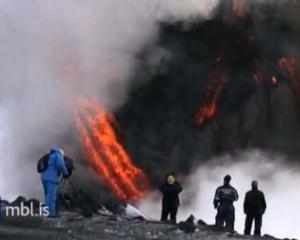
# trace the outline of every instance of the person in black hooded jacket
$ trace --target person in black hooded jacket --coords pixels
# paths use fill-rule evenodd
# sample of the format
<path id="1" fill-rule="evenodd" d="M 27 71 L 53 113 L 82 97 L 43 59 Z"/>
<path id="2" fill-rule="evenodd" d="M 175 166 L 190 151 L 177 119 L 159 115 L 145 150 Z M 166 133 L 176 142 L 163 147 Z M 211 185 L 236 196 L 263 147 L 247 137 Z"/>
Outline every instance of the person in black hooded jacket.
<path id="1" fill-rule="evenodd" d="M 231 176 L 227 174 L 224 178 L 224 184 L 221 186 L 217 188 L 214 199 L 214 206 L 216 210 L 217 208 L 216 222 L 215 226 L 220 227 L 224 227 L 228 230 L 230 231 L 234 231 L 235 215 L 234 201 L 238 201 L 239 197 L 237 190 L 233 187 L 232 187 L 230 183 L 231 181 Z"/>
<path id="2" fill-rule="evenodd" d="M 244 204 L 244 211 L 246 215 L 245 228 L 245 235 L 250 235 L 252 226 L 253 220 L 255 221 L 255 227 L 254 234 L 260 236 L 261 234 L 262 221 L 262 217 L 265 212 L 267 206 L 264 194 L 262 191 L 258 190 L 258 182 L 253 180 L 252 185 L 252 190 L 246 193 Z"/>
<path id="3" fill-rule="evenodd" d="M 177 216 L 178 208 L 180 204 L 179 195 L 180 193 L 183 189 L 179 182 L 175 178 L 174 174 L 168 174 L 165 181 L 160 188 L 161 191 L 163 195 L 162 206 L 161 221 L 167 221 L 169 214 L 171 218 L 171 220 L 175 225 L 177 221 Z"/>

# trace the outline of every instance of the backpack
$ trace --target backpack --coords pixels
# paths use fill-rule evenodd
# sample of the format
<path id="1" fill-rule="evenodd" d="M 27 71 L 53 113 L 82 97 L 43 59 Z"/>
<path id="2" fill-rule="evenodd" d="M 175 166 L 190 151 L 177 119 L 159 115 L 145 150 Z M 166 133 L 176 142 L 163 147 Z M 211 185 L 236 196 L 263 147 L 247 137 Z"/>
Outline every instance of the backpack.
<path id="1" fill-rule="evenodd" d="M 50 154 L 48 154 L 44 156 L 38 161 L 37 167 L 37 171 L 38 173 L 42 173 L 48 169 L 48 162 Z"/>

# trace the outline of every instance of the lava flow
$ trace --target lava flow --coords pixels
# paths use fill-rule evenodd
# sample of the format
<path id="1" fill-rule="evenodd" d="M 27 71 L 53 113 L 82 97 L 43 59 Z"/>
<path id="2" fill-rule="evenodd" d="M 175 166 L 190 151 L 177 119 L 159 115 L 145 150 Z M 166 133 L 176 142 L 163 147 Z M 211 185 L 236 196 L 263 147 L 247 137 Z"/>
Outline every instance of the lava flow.
<path id="1" fill-rule="evenodd" d="M 196 115 L 195 120 L 196 124 L 201 125 L 207 120 L 213 119 L 216 115 L 218 110 L 217 102 L 223 89 L 225 84 L 226 84 L 228 78 L 226 72 L 221 65 L 219 65 L 215 67 L 215 68 L 212 72 L 210 78 L 209 86 L 208 87 L 205 95 L 204 100 Z M 219 64 L 222 58 L 218 58 L 217 61 Z"/>
<path id="2" fill-rule="evenodd" d="M 263 50 L 262 45 L 263 41 L 260 37 L 256 28 L 251 21 L 251 13 L 246 12 L 246 2 L 243 0 L 230 0 L 228 5 L 231 9 L 227 13 L 232 21 L 220 25 L 224 29 L 222 33 L 223 38 L 219 38 L 218 43 L 213 45 L 216 49 L 217 55 L 222 56 L 217 59 L 216 64 L 212 67 L 208 76 L 208 82 L 203 95 L 203 99 L 196 113 L 195 120 L 195 124 L 202 125 L 209 120 L 215 119 L 220 109 L 222 108 L 220 98 L 226 94 L 226 88 L 228 93 L 228 88 L 232 88 L 231 91 L 236 92 L 236 96 L 242 95 L 236 90 L 243 86 L 243 91 L 249 95 L 253 92 L 260 88 L 264 89 L 266 95 L 272 87 L 276 87 L 282 80 L 282 76 L 288 83 L 296 99 L 296 103 L 300 106 L 300 83 L 296 68 L 296 60 L 292 58 L 279 58 L 271 59 L 264 58 L 262 54 Z M 237 99 L 234 101 L 239 103 L 242 99 Z M 218 21 L 223 22 L 223 19 L 218 19 Z M 225 88 L 228 85 L 230 80 L 230 86 Z M 281 75 L 276 75 L 281 71 Z M 219 34 L 221 30 L 216 33 Z M 230 23 L 230 29 L 228 26 Z"/>
<path id="3" fill-rule="evenodd" d="M 80 133 L 82 140 L 92 171 L 97 177 L 106 182 L 118 198 L 127 202 L 135 202 L 144 196 L 150 188 L 149 181 L 142 170 L 135 166 L 125 149 L 118 140 L 112 125 L 116 122 L 115 118 L 109 113 L 104 110 L 97 102 L 88 100 L 82 99 L 75 110 L 76 120 L 77 127 Z"/>

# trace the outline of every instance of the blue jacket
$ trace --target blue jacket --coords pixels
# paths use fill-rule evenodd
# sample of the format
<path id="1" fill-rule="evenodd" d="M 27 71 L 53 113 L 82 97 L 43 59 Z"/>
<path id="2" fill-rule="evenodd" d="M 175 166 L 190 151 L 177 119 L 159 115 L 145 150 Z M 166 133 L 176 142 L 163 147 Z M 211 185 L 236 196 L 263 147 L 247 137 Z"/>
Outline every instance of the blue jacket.
<path id="1" fill-rule="evenodd" d="M 42 180 L 43 181 L 50 181 L 58 184 L 63 174 L 64 175 L 68 175 L 68 170 L 67 170 L 63 155 L 61 153 L 58 149 L 53 149 L 50 151 L 50 155 L 48 161 L 48 168 L 41 174 Z"/>

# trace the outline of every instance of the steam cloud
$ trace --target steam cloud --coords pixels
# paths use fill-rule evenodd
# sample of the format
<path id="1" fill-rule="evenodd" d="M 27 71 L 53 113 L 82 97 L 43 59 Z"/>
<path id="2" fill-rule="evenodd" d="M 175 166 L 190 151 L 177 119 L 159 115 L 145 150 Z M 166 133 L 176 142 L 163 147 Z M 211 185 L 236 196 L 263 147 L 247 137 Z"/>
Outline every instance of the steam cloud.
<path id="1" fill-rule="evenodd" d="M 65 106 L 75 104 L 74 99 L 80 96 L 95 97 L 110 110 L 116 109 L 126 100 L 131 78 L 139 64 L 136 54 L 146 45 L 153 45 L 158 34 L 157 21 L 191 18 L 201 16 L 207 18 L 220 0 L 201 1 L 197 0 L 121 0 L 91 0 L 87 1 L 79 0 L 34 0 L 30 1 L 0 0 L 0 144 L 1 157 L 0 180 L 0 196 L 11 199 L 23 193 L 31 197 L 40 195 L 39 177 L 36 171 L 36 161 L 49 147 L 66 143 L 65 139 L 61 140 L 65 133 L 71 133 L 73 139 L 78 138 L 73 126 L 73 119 L 69 110 Z M 268 202 L 268 211 L 265 217 L 264 231 L 281 236 L 300 235 L 295 225 L 300 221 L 296 213 L 300 199 L 293 187 L 300 185 L 300 175 L 291 167 L 286 165 L 287 161 L 281 156 L 273 156 L 255 151 L 251 151 L 236 155 L 233 162 L 231 156 L 218 158 L 203 164 L 185 183 L 180 219 L 185 219 L 191 212 L 212 224 L 214 220 L 214 212 L 211 204 L 215 188 L 221 184 L 223 175 L 229 173 L 233 175 L 233 183 L 239 191 L 241 198 L 236 206 L 238 229 L 241 233 L 244 219 L 240 210 L 244 194 L 253 178 L 259 180 L 261 188 L 265 191 Z M 155 204 L 157 211 L 152 217 L 156 219 L 160 211 L 160 195 L 155 195 L 141 204 L 141 208 L 151 216 Z M 75 151 L 72 141 L 67 145 L 63 145 L 69 153 Z M 195 143 L 210 136 L 208 132 L 193 140 Z M 190 129 L 190 136 L 184 136 L 192 140 L 194 129 Z M 176 156 L 168 156 L 169 160 L 176 159 Z M 257 2 L 276 2 L 261 0 Z M 198 65 L 191 64 L 191 69 Z M 169 125 L 173 131 L 176 127 Z M 194 75 L 188 77 L 195 79 Z M 187 200 L 195 198 L 192 202 Z M 197 192 L 196 196 L 191 194 Z"/>
<path id="2" fill-rule="evenodd" d="M 197 218 L 204 220 L 209 224 L 214 224 L 216 212 L 213 207 L 213 201 L 215 190 L 218 186 L 222 185 L 223 178 L 226 174 L 230 173 L 233 178 L 232 185 L 238 190 L 240 197 L 239 201 L 235 204 L 236 216 L 236 228 L 238 232 L 243 233 L 245 216 L 243 212 L 243 204 L 245 193 L 251 189 L 251 180 L 259 180 L 259 188 L 265 193 L 267 204 L 267 210 L 263 220 L 263 232 L 283 238 L 289 236 L 300 237 L 300 232 L 298 226 L 300 219 L 298 212 L 298 204 L 300 200 L 299 193 L 295 190 L 300 183 L 300 174 L 294 166 L 286 166 L 287 159 L 281 155 L 275 155 L 256 150 L 252 150 L 231 155 L 226 155 L 213 159 L 209 163 L 201 165 L 184 183 L 184 190 L 181 196 L 181 206 L 179 212 L 179 220 L 185 220 L 191 213 Z M 140 203 L 140 207 L 143 213 L 152 218 L 158 219 L 160 215 L 161 201 L 159 193 L 153 193 L 149 198 Z"/>
<path id="3" fill-rule="evenodd" d="M 201 14 L 207 17 L 218 1 L 214 0 L 203 2 L 188 0 L 178 2 L 167 0 L 143 1 L 127 0 L 123 1 L 111 0 L 96 1 L 68 0 L 64 1 L 56 0 L 47 1 L 35 0 L 29 2 L 13 0 L 0 0 L 0 51 L 1 55 L 0 72 L 1 83 L 0 110 L 1 127 L 0 131 L 1 141 L 0 149 L 2 153 L 0 174 L 1 178 L 0 192 L 2 197 L 13 198 L 24 191 L 29 197 L 41 192 L 39 184 L 33 184 L 39 181 L 36 171 L 36 160 L 52 146 L 63 145 L 69 153 L 74 150 L 71 141 L 67 147 L 65 141 L 61 141 L 62 135 L 69 131 L 73 134 L 72 138 L 76 139 L 77 135 L 73 128 L 73 119 L 69 110 L 66 106 L 74 104 L 77 97 L 83 96 L 94 97 L 110 110 L 114 109 L 125 101 L 130 77 L 135 70 L 137 60 L 135 56 L 142 46 L 151 43 L 155 39 L 157 30 L 156 21 L 166 18 L 188 18 L 192 16 Z"/>

